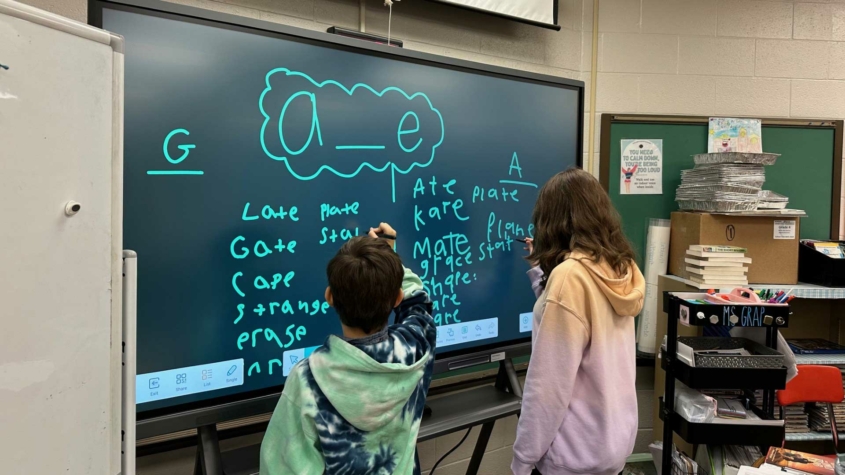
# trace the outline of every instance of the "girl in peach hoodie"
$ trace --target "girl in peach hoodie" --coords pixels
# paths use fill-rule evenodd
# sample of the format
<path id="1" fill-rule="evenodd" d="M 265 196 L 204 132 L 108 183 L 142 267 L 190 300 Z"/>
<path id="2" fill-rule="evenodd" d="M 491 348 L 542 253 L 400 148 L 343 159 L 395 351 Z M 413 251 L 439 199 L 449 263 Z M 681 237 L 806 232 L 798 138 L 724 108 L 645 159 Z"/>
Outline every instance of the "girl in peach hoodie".
<path id="1" fill-rule="evenodd" d="M 619 217 L 607 194 L 593 176 L 581 170 L 571 169 L 551 178 L 541 190 L 532 216 L 536 231 L 529 259 L 536 267 L 529 272 L 538 296 L 534 309 L 531 358 L 525 384 L 522 413 L 519 420 L 512 469 L 515 475 L 538 473 L 545 475 L 616 475 L 621 471 L 634 446 L 638 420 L 635 381 L 635 333 L 634 318 L 642 309 L 645 286 L 644 278 L 634 261 L 634 254 L 622 231 Z"/>

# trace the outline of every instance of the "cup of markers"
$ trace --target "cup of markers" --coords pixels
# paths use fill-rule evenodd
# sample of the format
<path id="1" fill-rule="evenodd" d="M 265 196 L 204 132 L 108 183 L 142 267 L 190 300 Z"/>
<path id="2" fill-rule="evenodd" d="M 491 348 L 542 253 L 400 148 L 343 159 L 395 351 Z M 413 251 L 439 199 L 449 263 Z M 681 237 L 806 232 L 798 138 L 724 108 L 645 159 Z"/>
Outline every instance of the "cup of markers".
<path id="1" fill-rule="evenodd" d="M 771 304 L 783 304 L 788 303 L 796 297 L 792 293 L 792 288 L 787 292 L 781 291 L 775 291 L 771 289 L 767 289 L 757 290 L 751 289 L 759 296 L 761 300 Z"/>

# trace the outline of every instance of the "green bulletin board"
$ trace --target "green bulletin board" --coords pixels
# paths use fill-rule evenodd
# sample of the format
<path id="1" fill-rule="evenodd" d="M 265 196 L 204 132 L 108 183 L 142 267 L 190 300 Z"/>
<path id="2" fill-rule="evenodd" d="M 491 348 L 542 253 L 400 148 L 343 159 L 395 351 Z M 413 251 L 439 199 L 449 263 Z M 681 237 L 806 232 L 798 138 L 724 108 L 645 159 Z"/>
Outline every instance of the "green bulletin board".
<path id="1" fill-rule="evenodd" d="M 624 231 L 634 246 L 640 267 L 644 253 L 648 218 L 670 218 L 671 212 L 678 210 L 675 200 L 675 190 L 680 184 L 681 170 L 693 168 L 692 154 L 707 153 L 708 117 L 687 118 L 644 116 L 617 116 L 604 114 L 601 131 L 601 181 L 622 217 Z M 801 219 L 800 235 L 801 239 L 838 239 L 839 223 L 839 207 L 842 149 L 842 121 L 763 120 L 763 151 L 782 154 L 775 165 L 766 167 L 766 181 L 764 188 L 790 197 L 789 208 L 806 210 L 808 217 Z M 621 143 L 622 139 L 663 139 L 663 195 L 620 195 Z"/>

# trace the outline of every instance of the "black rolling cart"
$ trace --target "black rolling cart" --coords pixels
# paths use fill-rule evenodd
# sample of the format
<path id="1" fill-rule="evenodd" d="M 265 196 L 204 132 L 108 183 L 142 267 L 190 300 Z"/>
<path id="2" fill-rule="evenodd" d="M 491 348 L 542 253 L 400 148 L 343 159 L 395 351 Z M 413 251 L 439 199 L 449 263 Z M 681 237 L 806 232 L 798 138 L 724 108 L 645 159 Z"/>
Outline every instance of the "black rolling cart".
<path id="1" fill-rule="evenodd" d="M 684 473 L 680 467 L 673 467 L 673 434 L 677 433 L 685 441 L 695 446 L 702 444 L 780 446 L 784 439 L 785 430 L 783 425 L 759 425 L 704 423 L 691 423 L 675 412 L 675 392 L 676 380 L 695 390 L 763 390 L 762 401 L 756 401 L 751 410 L 762 420 L 774 420 L 775 390 L 785 388 L 787 371 L 783 364 L 783 356 L 776 352 L 778 329 L 788 327 L 789 307 L 785 304 L 750 303 L 746 302 L 704 303 L 706 294 L 694 293 L 664 292 L 663 307 L 668 316 L 666 348 L 661 350 L 661 365 L 666 373 L 664 398 L 660 399 L 660 416 L 664 423 L 663 434 L 662 475 Z M 765 331 L 765 346 L 743 338 L 678 337 L 678 322 L 691 326 L 759 327 Z M 678 349 L 679 342 L 695 350 L 747 348 L 754 356 L 701 356 L 688 355 L 679 358 Z M 695 366 L 686 363 L 690 357 L 694 358 Z"/>

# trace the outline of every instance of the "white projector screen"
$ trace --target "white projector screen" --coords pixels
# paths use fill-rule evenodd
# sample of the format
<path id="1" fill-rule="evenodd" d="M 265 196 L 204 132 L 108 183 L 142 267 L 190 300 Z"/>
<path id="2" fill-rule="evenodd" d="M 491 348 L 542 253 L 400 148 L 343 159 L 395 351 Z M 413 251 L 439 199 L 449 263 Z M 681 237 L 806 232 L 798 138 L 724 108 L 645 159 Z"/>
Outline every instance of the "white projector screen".
<path id="1" fill-rule="evenodd" d="M 534 24 L 548 28 L 559 29 L 557 18 L 557 0 L 431 0 L 441 3 L 449 4 L 482 12 L 508 17 L 518 21 Z"/>

